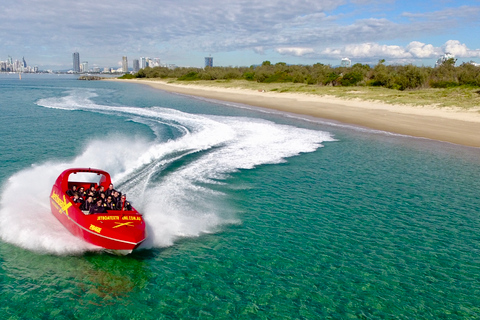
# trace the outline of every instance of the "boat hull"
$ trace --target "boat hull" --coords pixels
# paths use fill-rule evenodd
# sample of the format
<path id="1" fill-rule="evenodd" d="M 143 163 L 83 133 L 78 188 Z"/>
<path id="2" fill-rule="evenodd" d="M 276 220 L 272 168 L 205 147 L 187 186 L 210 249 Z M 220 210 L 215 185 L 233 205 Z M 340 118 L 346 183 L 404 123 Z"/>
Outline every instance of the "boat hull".
<path id="1" fill-rule="evenodd" d="M 68 179 L 71 174 L 86 173 L 92 173 L 103 176 L 98 180 L 98 185 L 102 185 L 107 188 L 111 181 L 108 173 L 102 170 L 94 169 L 77 168 L 66 170 L 61 174 L 52 188 L 50 199 L 52 213 L 71 233 L 89 243 L 106 249 L 110 251 L 118 251 L 122 254 L 129 253 L 140 245 L 146 238 L 146 230 L 145 223 L 141 214 L 134 209 L 127 211 L 110 210 L 105 213 L 97 214 L 89 214 L 80 210 L 79 205 L 73 202 L 67 194 L 68 187 L 73 184 L 79 185 L 92 183 L 79 181 L 69 182 Z"/>

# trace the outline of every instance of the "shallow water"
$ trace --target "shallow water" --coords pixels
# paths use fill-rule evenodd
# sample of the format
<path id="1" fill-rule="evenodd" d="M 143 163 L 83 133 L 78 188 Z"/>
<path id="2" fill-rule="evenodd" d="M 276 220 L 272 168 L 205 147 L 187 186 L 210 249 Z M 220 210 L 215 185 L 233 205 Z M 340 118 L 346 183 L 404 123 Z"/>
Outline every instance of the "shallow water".
<path id="1" fill-rule="evenodd" d="M 478 217 L 480 181 L 479 150 L 426 140 L 349 127 L 326 121 L 307 119 L 225 103 L 161 92 L 144 86 L 112 82 L 83 82 L 67 76 L 26 75 L 23 80 L 4 74 L 0 78 L 1 189 L 0 208 L 0 251 L 1 313 L 13 319 L 79 318 L 108 319 L 239 318 L 426 319 L 459 319 L 479 317 Z M 144 215 L 151 235 L 142 249 L 127 257 L 112 257 L 70 235 L 49 211 L 48 195 L 54 180 L 63 169 L 75 166 L 99 167 L 110 172 L 115 183 Z"/>

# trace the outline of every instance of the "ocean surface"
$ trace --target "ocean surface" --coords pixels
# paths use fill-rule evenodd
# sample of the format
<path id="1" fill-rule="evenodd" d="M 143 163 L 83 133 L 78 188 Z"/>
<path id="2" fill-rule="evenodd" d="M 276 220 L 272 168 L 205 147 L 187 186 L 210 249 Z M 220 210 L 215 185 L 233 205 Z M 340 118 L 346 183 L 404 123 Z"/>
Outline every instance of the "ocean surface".
<path id="1" fill-rule="evenodd" d="M 337 123 L 164 92 L 136 84 L 101 81 L 77 81 L 75 76 L 39 75 L 0 75 L 0 313 L 2 319 L 476 319 L 480 318 L 480 149 L 352 127 Z M 51 214 L 48 197 L 56 176 L 68 167 L 95 167 L 110 171 L 114 183 L 144 215 L 150 236 L 140 249 L 126 257 L 114 257 L 72 236 Z"/>

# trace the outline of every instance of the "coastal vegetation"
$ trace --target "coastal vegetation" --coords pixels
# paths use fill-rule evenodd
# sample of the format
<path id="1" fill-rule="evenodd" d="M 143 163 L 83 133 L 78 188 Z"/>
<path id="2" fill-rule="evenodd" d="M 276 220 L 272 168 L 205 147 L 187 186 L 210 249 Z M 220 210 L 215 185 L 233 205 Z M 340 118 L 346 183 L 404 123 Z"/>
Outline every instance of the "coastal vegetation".
<path id="1" fill-rule="evenodd" d="M 333 67 L 328 65 L 316 64 L 310 66 L 298 65 L 288 65 L 284 63 L 272 64 L 266 60 L 261 66 L 241 67 L 180 68 L 171 69 L 163 67 L 146 68 L 133 75 L 128 75 L 128 78 L 159 79 L 173 83 L 192 84 L 205 86 L 248 89 L 262 91 L 301 93 L 328 96 L 333 96 L 346 99 L 355 99 L 377 101 L 391 104 L 426 105 L 441 107 L 459 107 L 464 109 L 477 110 L 480 105 L 480 67 L 467 63 L 456 66 L 453 60 L 448 60 L 438 67 L 420 67 L 412 65 L 386 65 L 383 59 L 373 67 L 363 64 L 356 64 L 350 67 Z"/>
<path id="2" fill-rule="evenodd" d="M 357 86 L 383 87 L 402 91 L 408 89 L 431 88 L 447 88 L 463 86 L 480 87 L 480 67 L 466 62 L 456 67 L 454 59 L 449 59 L 436 68 L 422 66 L 408 65 L 385 65 L 385 60 L 380 60 L 377 65 L 373 66 L 357 63 L 350 67 L 334 67 L 319 63 L 312 65 L 291 65 L 281 62 L 275 64 L 265 61 L 260 66 L 239 67 L 171 68 L 162 67 L 144 68 L 132 76 L 135 78 L 150 78 L 175 79 L 180 81 L 215 80 L 244 80 L 262 83 L 295 83 L 322 86 L 346 87 Z"/>

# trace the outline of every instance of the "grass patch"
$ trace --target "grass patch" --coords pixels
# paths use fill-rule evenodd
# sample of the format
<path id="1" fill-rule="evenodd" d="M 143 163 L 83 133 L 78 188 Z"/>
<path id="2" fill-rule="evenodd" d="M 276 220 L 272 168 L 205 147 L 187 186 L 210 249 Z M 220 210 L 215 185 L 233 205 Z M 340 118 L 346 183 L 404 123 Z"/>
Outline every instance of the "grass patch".
<path id="1" fill-rule="evenodd" d="M 323 86 L 294 83 L 259 83 L 254 81 L 240 80 L 221 80 L 211 81 L 201 80 L 187 81 L 169 80 L 168 83 L 187 84 L 215 87 L 256 90 L 255 91 L 275 92 L 302 93 L 323 96 L 332 96 L 344 99 L 358 99 L 366 101 L 376 101 L 391 104 L 402 104 L 416 106 L 434 105 L 436 107 L 456 107 L 467 110 L 470 109 L 480 108 L 480 90 L 476 88 L 462 86 L 458 87 L 415 89 L 402 91 L 380 87 L 365 86 L 347 87 L 341 87 Z"/>

